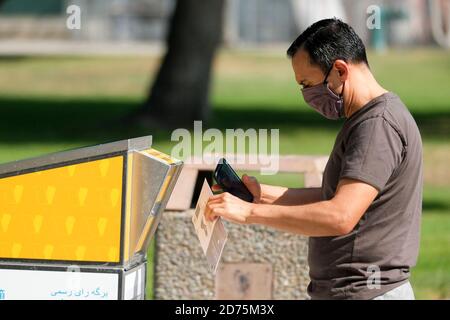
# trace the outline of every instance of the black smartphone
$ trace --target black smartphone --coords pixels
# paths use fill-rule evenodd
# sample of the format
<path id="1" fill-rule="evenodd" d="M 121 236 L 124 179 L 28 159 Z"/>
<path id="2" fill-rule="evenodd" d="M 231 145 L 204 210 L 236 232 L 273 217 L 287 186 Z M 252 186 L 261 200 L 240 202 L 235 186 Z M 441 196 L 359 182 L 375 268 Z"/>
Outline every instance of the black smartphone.
<path id="1" fill-rule="evenodd" d="M 214 172 L 214 178 L 219 186 L 225 191 L 245 201 L 249 202 L 253 202 L 253 196 L 242 181 L 237 174 L 224 158 L 220 159 Z"/>

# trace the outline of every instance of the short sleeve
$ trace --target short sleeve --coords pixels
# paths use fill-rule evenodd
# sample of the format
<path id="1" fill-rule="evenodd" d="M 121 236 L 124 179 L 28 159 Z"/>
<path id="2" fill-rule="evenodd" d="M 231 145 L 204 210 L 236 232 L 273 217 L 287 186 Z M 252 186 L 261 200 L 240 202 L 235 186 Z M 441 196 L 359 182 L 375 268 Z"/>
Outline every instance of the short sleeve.
<path id="1" fill-rule="evenodd" d="M 376 117 L 365 120 L 353 129 L 347 138 L 342 163 L 340 178 L 348 178 L 358 180 L 369 184 L 376 188 L 378 191 L 382 190 L 395 170 L 400 164 L 402 160 L 403 148 L 403 144 L 398 132 L 382 117 Z"/>

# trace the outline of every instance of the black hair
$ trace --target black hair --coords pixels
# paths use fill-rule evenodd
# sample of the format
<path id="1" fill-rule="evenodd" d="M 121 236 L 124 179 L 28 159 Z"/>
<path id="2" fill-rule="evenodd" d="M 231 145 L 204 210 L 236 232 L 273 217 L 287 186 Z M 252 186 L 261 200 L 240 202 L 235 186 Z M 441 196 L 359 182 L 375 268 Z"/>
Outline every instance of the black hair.
<path id="1" fill-rule="evenodd" d="M 324 19 L 316 22 L 310 26 L 302 33 L 295 40 L 287 50 L 288 57 L 292 58 L 300 49 L 304 49 L 309 55 L 311 63 L 319 66 L 325 74 L 330 69 L 335 60 L 341 59 L 347 62 L 359 63 L 363 63 L 369 66 L 364 45 L 360 37 L 355 32 L 351 26 L 336 18 Z"/>

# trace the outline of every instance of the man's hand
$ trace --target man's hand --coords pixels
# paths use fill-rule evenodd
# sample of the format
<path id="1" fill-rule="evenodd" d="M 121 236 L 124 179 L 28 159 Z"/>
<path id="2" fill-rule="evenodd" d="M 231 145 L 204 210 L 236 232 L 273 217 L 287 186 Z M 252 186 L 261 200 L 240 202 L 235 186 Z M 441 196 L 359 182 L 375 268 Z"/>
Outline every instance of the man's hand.
<path id="1" fill-rule="evenodd" d="M 261 202 L 262 192 L 261 184 L 259 183 L 255 177 L 246 175 L 245 173 L 242 177 L 242 180 L 244 184 L 248 189 L 253 196 L 254 198 L 253 202 L 255 203 L 259 203 Z M 213 192 L 222 191 L 221 187 L 219 185 L 215 184 L 211 188 Z"/>
<path id="2" fill-rule="evenodd" d="M 205 217 L 210 221 L 214 221 L 216 217 L 220 216 L 229 221 L 240 224 L 249 224 L 249 218 L 256 204 L 254 203 L 247 202 L 227 192 L 225 192 L 220 194 L 210 197 L 206 205 L 205 212 Z"/>

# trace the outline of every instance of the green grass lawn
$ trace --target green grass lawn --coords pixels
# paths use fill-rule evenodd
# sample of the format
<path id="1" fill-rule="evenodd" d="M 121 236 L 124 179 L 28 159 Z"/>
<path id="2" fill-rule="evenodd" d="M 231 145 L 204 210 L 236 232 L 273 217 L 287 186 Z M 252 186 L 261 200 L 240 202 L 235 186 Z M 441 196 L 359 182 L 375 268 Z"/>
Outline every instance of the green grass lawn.
<path id="1" fill-rule="evenodd" d="M 146 94 L 160 59 L 154 57 L 9 57 L 0 59 L 0 163 L 85 145 L 149 134 L 154 136 L 154 147 L 169 153 L 172 145 L 168 131 L 130 126 L 122 120 L 123 116 L 139 107 Z M 445 51 L 419 49 L 404 51 L 394 51 L 381 55 L 369 54 L 371 68 L 383 86 L 399 95 L 411 110 L 421 130 L 424 144 L 425 184 L 421 248 L 418 264 L 412 273 L 412 281 L 418 299 L 450 298 L 450 174 L 448 167 L 450 146 L 450 55 Z M 222 51 L 216 60 L 212 89 L 213 116 L 203 127 L 232 128 L 280 128 L 280 153 L 285 154 L 329 154 L 341 122 L 332 122 L 324 119 L 304 104 L 284 52 L 246 52 Z M 263 176 L 264 182 L 292 186 L 301 185 L 301 180 L 291 175 Z M 149 267 L 149 296 L 151 292 L 153 273 Z M 149 256 L 151 262 L 152 250 Z"/>

